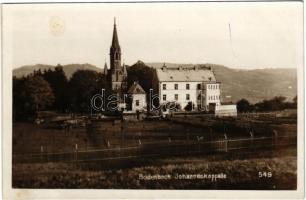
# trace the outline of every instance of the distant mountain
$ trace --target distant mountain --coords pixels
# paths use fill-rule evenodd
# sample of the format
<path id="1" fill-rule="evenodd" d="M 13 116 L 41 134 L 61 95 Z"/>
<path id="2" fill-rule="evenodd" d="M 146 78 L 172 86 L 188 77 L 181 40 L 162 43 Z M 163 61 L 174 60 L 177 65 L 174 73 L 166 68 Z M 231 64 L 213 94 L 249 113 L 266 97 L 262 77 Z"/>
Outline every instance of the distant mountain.
<path id="1" fill-rule="evenodd" d="M 222 97 L 223 101 L 231 101 L 235 102 L 243 97 L 253 103 L 260 101 L 264 99 L 268 99 L 278 95 L 284 96 L 291 101 L 297 94 L 297 70 L 294 68 L 259 69 L 249 70 L 234 69 L 226 67 L 221 65 L 211 64 L 205 64 L 196 66 L 202 66 L 211 67 L 215 74 L 217 80 L 221 82 L 222 93 Z M 167 67 L 175 68 L 180 66 L 187 67 L 193 67 L 193 64 L 185 64 L 165 63 Z M 158 68 L 162 67 L 164 63 L 146 63 L 146 65 L 154 68 Z"/>
<path id="2" fill-rule="evenodd" d="M 297 94 L 297 70 L 293 68 L 293 69 L 278 68 L 274 69 L 265 69 L 245 70 L 229 68 L 225 66 L 213 64 L 197 64 L 197 66 L 210 67 L 213 69 L 217 80 L 221 82 L 222 96 L 223 101 L 231 101 L 235 102 L 243 98 L 248 100 L 253 103 L 255 103 L 264 99 L 269 99 L 279 95 L 284 96 L 289 100 L 292 100 Z M 31 73 L 35 70 L 42 69 L 40 70 L 54 69 L 56 66 L 38 64 L 36 65 L 23 66 L 13 71 L 13 75 L 17 77 L 22 77 L 23 75 L 27 75 Z M 90 64 L 71 64 L 62 66 L 68 78 L 77 70 L 82 69 L 92 70 L 94 71 L 103 72 L 103 69 L 102 69 Z M 162 67 L 164 63 L 146 63 L 139 61 L 132 66 L 158 68 Z M 186 67 L 193 67 L 193 64 L 185 64 L 165 63 L 167 67 L 177 67 L 181 66 Z"/>
<path id="3" fill-rule="evenodd" d="M 13 75 L 17 77 L 20 77 L 25 76 L 31 73 L 33 73 L 34 70 L 38 70 L 40 69 L 42 71 L 50 69 L 52 70 L 57 66 L 53 65 L 37 64 L 35 65 L 29 65 L 23 66 L 19 68 L 13 70 Z M 70 78 L 75 71 L 80 70 L 91 70 L 99 72 L 103 72 L 103 69 L 97 67 L 93 65 L 86 63 L 84 64 L 73 64 L 63 65 L 63 69 L 67 77 Z"/>

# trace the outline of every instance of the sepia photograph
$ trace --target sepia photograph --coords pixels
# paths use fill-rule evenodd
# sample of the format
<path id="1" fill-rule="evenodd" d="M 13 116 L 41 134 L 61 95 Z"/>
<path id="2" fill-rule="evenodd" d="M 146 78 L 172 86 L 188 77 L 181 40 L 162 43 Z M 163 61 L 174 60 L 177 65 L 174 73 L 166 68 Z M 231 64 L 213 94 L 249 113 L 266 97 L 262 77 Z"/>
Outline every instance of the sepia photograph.
<path id="1" fill-rule="evenodd" d="M 225 191 L 223 198 L 228 198 L 226 191 L 288 192 L 287 197 L 302 196 L 304 177 L 303 165 L 304 143 L 303 41 L 303 2 L 153 2 L 89 3 L 62 3 L 2 4 L 2 50 L 3 66 L 2 77 L 3 97 L 3 154 L 4 192 L 8 199 L 10 191 L 19 191 L 16 198 L 39 199 L 39 194 L 33 195 L 31 191 L 50 189 L 45 195 L 59 189 L 80 194 L 79 198 L 91 198 L 85 195 L 95 191 L 123 190 L 128 191 L 177 191 L 202 192 L 201 197 L 207 192 Z M 266 198 L 280 193 L 269 193 Z"/>

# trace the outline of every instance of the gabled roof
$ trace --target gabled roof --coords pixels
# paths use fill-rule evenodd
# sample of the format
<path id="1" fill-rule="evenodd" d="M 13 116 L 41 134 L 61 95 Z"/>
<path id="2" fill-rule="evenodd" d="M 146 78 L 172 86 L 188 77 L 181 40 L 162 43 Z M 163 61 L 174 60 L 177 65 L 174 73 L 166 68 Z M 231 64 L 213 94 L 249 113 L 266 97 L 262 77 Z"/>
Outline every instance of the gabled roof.
<path id="1" fill-rule="evenodd" d="M 134 84 L 129 88 L 128 93 L 129 94 L 146 94 L 146 93 L 142 87 L 136 82 L 134 82 Z"/>
<path id="2" fill-rule="evenodd" d="M 164 66 L 164 67 L 160 69 L 156 69 L 157 76 L 159 81 L 162 82 L 212 82 L 216 82 L 216 80 L 213 71 L 209 69 L 201 68 L 181 68 L 183 67 L 177 68 L 168 68 Z"/>

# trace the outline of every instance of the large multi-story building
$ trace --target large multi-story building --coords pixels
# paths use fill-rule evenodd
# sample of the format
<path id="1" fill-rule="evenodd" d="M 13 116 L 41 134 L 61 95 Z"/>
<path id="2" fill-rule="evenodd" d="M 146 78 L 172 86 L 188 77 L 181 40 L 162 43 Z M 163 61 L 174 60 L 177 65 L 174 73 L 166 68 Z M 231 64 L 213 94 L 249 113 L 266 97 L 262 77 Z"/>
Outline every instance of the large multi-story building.
<path id="1" fill-rule="evenodd" d="M 159 96 L 161 105 L 170 102 L 174 102 L 178 105 L 183 109 L 189 104 L 193 105 L 192 110 L 209 110 L 211 107 L 220 106 L 221 103 L 220 82 L 217 81 L 211 68 L 194 66 L 193 68 L 187 67 L 189 68 L 178 67 L 180 68 L 168 68 L 165 64 L 162 68 L 156 69 L 155 87 L 158 91 Z"/>

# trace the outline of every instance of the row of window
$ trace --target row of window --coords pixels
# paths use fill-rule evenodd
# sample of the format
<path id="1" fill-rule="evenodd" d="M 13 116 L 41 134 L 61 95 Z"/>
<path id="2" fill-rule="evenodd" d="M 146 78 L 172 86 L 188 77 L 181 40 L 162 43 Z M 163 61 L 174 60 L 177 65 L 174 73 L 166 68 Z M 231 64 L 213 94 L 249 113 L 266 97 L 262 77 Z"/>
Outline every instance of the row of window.
<path id="1" fill-rule="evenodd" d="M 220 100 L 220 96 L 218 95 L 209 95 L 208 98 L 208 100 Z"/>
<path id="2" fill-rule="evenodd" d="M 219 89 L 219 85 L 215 84 L 217 85 L 208 85 L 208 89 Z"/>
<path id="3" fill-rule="evenodd" d="M 209 95 L 208 98 L 208 100 L 220 100 L 220 96 L 218 95 Z M 165 101 L 167 100 L 167 96 L 165 93 L 163 96 L 163 100 Z M 186 94 L 186 100 L 190 100 L 190 94 Z M 174 97 L 174 98 L 177 102 L 178 98 L 178 94 L 175 94 Z M 198 95 L 198 100 L 201 100 L 201 95 Z"/>
<path id="4" fill-rule="evenodd" d="M 190 84 L 186 84 L 186 90 L 189 90 L 190 88 Z M 178 90 L 178 84 L 174 84 L 174 89 L 177 90 Z M 167 89 L 166 84 L 163 84 L 163 90 L 166 90 Z"/>
<path id="5" fill-rule="evenodd" d="M 163 96 L 163 100 L 166 101 L 167 100 L 167 96 L 165 93 Z M 190 100 L 190 94 L 186 94 L 186 100 Z M 175 94 L 174 97 L 175 100 L 178 100 L 178 94 Z"/>
<path id="6" fill-rule="evenodd" d="M 208 89 L 219 89 L 219 86 L 217 85 L 208 85 Z M 167 89 L 167 85 L 165 84 L 162 85 L 163 90 L 166 90 Z M 186 84 L 186 90 L 189 90 L 190 88 L 190 84 Z M 177 90 L 178 90 L 178 84 L 174 84 L 174 89 Z M 200 90 L 201 88 L 201 84 L 197 84 L 197 89 Z"/>

